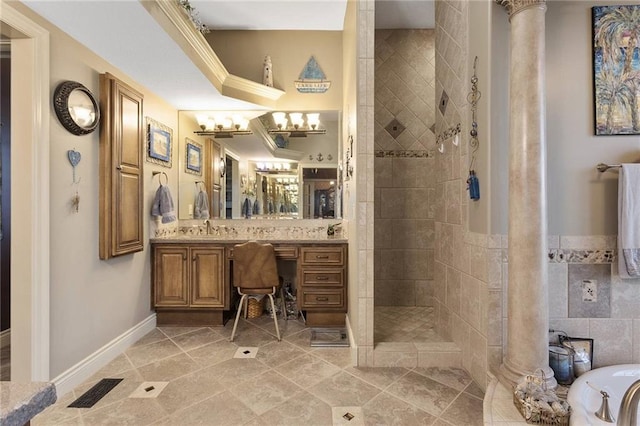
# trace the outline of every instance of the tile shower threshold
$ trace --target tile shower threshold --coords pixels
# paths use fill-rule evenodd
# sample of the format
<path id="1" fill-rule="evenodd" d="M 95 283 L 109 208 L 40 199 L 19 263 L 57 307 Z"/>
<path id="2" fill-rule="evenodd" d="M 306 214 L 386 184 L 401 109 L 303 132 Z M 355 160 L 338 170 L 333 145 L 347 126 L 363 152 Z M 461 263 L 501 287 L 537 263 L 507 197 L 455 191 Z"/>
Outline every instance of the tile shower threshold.
<path id="1" fill-rule="evenodd" d="M 374 350 L 384 352 L 445 352 L 460 351 L 460 348 L 453 342 L 440 341 L 442 342 L 380 342 L 374 345 Z"/>
<path id="2" fill-rule="evenodd" d="M 380 342 L 374 346 L 373 355 L 373 365 L 376 367 L 403 367 L 407 368 L 420 367 L 462 367 L 462 350 L 453 342 Z"/>

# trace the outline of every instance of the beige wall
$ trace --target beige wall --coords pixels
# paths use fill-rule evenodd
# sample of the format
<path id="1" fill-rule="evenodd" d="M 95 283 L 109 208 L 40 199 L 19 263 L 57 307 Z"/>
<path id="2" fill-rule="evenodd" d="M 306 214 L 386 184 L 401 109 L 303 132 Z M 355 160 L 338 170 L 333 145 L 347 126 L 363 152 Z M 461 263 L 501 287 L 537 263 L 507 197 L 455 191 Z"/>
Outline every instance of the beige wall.
<path id="1" fill-rule="evenodd" d="M 546 24 L 547 54 L 547 153 L 549 224 L 549 233 L 556 235 L 612 235 L 617 233 L 617 187 L 618 177 L 616 172 L 598 173 L 594 167 L 600 162 L 608 163 L 635 162 L 640 160 L 638 136 L 594 136 L 591 6 L 602 5 L 599 1 L 552 1 L 547 3 Z M 624 4 L 640 4 L 638 1 L 631 1 Z"/>
<path id="2" fill-rule="evenodd" d="M 205 36 L 215 52 L 230 73 L 259 83 L 263 82 L 263 63 L 266 55 L 271 56 L 274 87 L 286 92 L 277 102 L 277 109 L 286 110 L 341 110 L 343 102 L 342 32 L 336 31 L 237 31 L 227 30 L 210 32 Z M 327 92 L 320 94 L 299 93 L 295 88 L 294 83 L 312 55 L 331 83 L 331 87 Z"/>
<path id="3" fill-rule="evenodd" d="M 142 252 L 101 262 L 98 257 L 98 192 L 99 136 L 98 132 L 83 136 L 70 135 L 61 125 L 51 109 L 50 122 L 50 221 L 51 225 L 50 270 L 50 338 L 51 342 L 50 377 L 57 376 L 152 314 L 150 306 L 150 269 L 148 243 Z M 51 93 L 62 80 L 74 80 L 83 84 L 99 98 L 99 73 L 110 72 L 144 94 L 144 113 L 172 128 L 177 130 L 177 111 L 169 105 L 132 81 L 112 66 L 19 3 L 11 3 L 17 10 L 50 31 L 51 59 Z M 177 193 L 177 167 L 166 169 L 146 163 L 144 172 L 145 198 L 144 212 L 148 214 L 157 185 L 157 179 L 152 179 L 151 171 L 156 168 L 168 172 L 170 191 Z M 80 200 L 79 213 L 72 211 L 70 200 L 76 191 L 72 184 L 72 169 L 67 159 L 67 152 L 73 148 L 81 153 L 82 159 L 77 169 L 77 175 L 81 180 L 78 189 Z M 144 236 L 149 237 L 149 216 L 145 216 Z"/>

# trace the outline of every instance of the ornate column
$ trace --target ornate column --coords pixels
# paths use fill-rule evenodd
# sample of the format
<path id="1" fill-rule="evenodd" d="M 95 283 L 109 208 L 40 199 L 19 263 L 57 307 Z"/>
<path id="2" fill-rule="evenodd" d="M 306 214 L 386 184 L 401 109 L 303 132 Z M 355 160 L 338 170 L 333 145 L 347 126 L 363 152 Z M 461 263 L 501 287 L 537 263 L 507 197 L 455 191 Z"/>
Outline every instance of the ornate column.
<path id="1" fill-rule="evenodd" d="M 546 185 L 545 52 L 545 20 L 546 0 L 495 0 L 507 8 L 511 25 L 510 46 L 510 110 L 509 199 L 508 256 L 509 260 L 508 277 L 508 333 L 507 350 L 500 369 L 500 380 L 507 384 L 513 384 L 521 375 L 529 374 L 540 368 L 544 371 L 550 387 L 555 388 L 557 384 L 548 363 L 547 225 Z"/>

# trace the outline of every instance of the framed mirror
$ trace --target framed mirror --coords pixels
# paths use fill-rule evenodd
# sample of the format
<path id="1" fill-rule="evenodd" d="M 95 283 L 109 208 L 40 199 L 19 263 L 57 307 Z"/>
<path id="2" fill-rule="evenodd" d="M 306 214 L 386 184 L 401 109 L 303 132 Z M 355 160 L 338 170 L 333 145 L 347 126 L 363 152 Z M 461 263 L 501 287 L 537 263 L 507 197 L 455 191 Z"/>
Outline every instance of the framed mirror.
<path id="1" fill-rule="evenodd" d="M 211 212 L 220 211 L 219 218 L 234 219 L 293 219 L 340 218 L 342 213 L 340 174 L 338 170 L 341 153 L 341 111 L 319 111 L 319 132 L 311 130 L 304 136 L 291 135 L 295 131 L 273 132 L 275 126 L 271 113 L 260 112 L 250 122 L 251 135 L 236 135 L 232 137 L 202 136 L 196 133 L 200 130 L 197 118 L 198 112 L 184 111 L 179 112 L 180 152 L 186 151 L 185 138 L 197 138 L 204 147 L 205 157 L 202 177 L 195 177 L 183 172 L 179 173 L 179 197 L 178 207 L 180 219 L 194 219 L 192 212 L 200 182 L 204 180 L 207 193 L 218 198 L 210 200 Z M 232 163 L 224 163 L 225 173 L 221 176 L 223 167 L 219 164 L 220 158 L 233 159 Z M 307 117 L 313 113 L 302 111 Z M 306 200 L 307 211 L 303 215 Z M 285 112 L 291 118 L 292 112 Z"/>
<path id="2" fill-rule="evenodd" d="M 85 86 L 80 83 L 72 81 L 64 81 L 57 86 L 54 93 L 53 104 L 56 115 L 63 126 L 66 130 L 75 135 L 84 135 L 93 132 L 98 126 L 100 118 L 99 106 L 94 96 Z"/>

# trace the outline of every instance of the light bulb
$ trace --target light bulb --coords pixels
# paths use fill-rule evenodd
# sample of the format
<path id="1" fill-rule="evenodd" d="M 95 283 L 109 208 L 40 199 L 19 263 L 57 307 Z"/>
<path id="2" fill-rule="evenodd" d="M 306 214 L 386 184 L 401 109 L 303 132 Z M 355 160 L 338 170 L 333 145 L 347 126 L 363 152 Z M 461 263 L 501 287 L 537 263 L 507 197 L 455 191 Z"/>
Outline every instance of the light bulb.
<path id="1" fill-rule="evenodd" d="M 283 128 L 286 129 L 288 121 L 286 117 L 286 113 L 282 112 L 275 112 L 271 114 L 277 127 L 281 129 Z"/>
<path id="2" fill-rule="evenodd" d="M 307 122 L 308 126 L 314 130 L 319 126 L 319 113 L 308 113 L 307 116 Z"/>
<path id="3" fill-rule="evenodd" d="M 297 112 L 293 113 L 290 113 L 290 118 L 293 125 L 296 129 L 300 127 L 304 124 L 304 120 L 302 116 L 304 114 Z"/>

